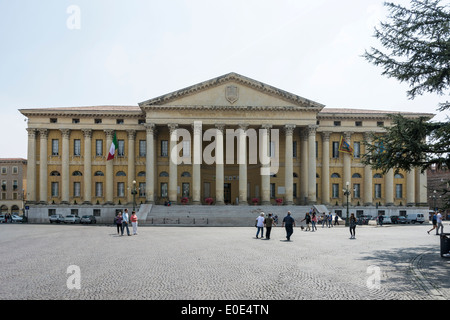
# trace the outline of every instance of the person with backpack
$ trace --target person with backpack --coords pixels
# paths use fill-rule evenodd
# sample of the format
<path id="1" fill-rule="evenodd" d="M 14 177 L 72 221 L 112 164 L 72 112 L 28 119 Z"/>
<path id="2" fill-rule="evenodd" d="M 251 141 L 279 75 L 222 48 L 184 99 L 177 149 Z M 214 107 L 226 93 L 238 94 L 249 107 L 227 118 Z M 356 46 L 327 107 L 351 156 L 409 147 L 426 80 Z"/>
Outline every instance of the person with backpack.
<path id="1" fill-rule="evenodd" d="M 426 232 L 429 234 L 430 234 L 431 231 L 435 229 L 436 229 L 437 225 L 437 216 L 435 212 L 433 212 L 432 216 L 432 220 L 433 228 Z"/>

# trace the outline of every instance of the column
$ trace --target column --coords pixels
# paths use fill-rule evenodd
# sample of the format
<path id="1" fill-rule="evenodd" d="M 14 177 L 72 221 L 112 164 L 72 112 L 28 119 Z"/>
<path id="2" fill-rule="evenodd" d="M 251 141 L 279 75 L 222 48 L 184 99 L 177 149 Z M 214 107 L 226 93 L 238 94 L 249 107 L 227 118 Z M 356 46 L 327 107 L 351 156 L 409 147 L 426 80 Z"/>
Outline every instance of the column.
<path id="1" fill-rule="evenodd" d="M 202 151 L 202 122 L 196 120 L 192 126 L 193 130 L 193 163 L 192 186 L 192 204 L 201 204 L 201 173 Z"/>
<path id="2" fill-rule="evenodd" d="M 329 165 L 330 161 L 330 146 L 329 142 L 331 133 L 329 132 L 322 132 L 322 174 L 322 203 L 326 205 L 330 205 L 330 169 Z"/>
<path id="3" fill-rule="evenodd" d="M 271 139 L 270 132 L 272 125 L 268 124 L 265 124 L 261 126 L 263 130 L 262 143 L 267 145 L 267 152 L 266 156 L 268 157 L 269 163 L 262 163 L 263 171 L 261 177 L 261 205 L 270 205 L 270 143 Z"/>
<path id="4" fill-rule="evenodd" d="M 308 128 L 308 200 L 310 204 L 315 204 L 317 200 L 316 189 L 316 174 L 317 176 L 316 167 L 316 131 L 318 127 L 317 125 L 309 125 Z"/>
<path id="5" fill-rule="evenodd" d="M 170 137 L 169 144 L 169 186 L 168 190 L 169 198 L 173 205 L 177 203 L 177 149 L 178 151 L 177 144 L 178 139 L 177 135 L 177 131 L 178 125 L 171 123 L 173 124 L 168 124 Z"/>
<path id="6" fill-rule="evenodd" d="M 247 142 L 247 134 L 246 132 L 248 128 L 248 124 L 239 124 L 239 152 L 238 156 L 239 170 L 239 205 L 247 205 Z"/>
<path id="7" fill-rule="evenodd" d="M 300 153 L 301 157 L 300 172 L 301 170 L 300 179 L 300 194 L 301 202 L 304 206 L 308 204 L 308 149 L 308 128 L 306 128 L 301 131 L 300 138 L 301 144 Z"/>
<path id="8" fill-rule="evenodd" d="M 136 130 L 127 130 L 128 138 L 128 165 L 127 180 L 128 188 L 130 188 L 127 196 L 128 198 L 128 203 L 134 204 L 133 203 L 133 196 L 131 193 L 132 188 L 134 187 L 133 185 L 133 181 L 134 181 L 136 177 L 135 168 L 135 146 Z M 135 187 L 138 188 L 138 185 Z"/>
<path id="9" fill-rule="evenodd" d="M 427 172 L 425 171 L 422 173 L 420 168 L 416 168 L 416 174 L 415 199 L 416 205 L 419 206 L 423 207 L 428 206 L 427 199 Z"/>
<path id="10" fill-rule="evenodd" d="M 105 185 L 106 193 L 105 204 L 113 204 L 114 196 L 114 178 L 113 173 L 114 175 L 113 162 L 115 160 L 111 160 L 107 161 L 106 159 L 106 166 L 105 181 L 106 187 Z M 108 129 L 103 131 L 106 133 L 106 145 L 107 149 L 105 150 L 109 151 L 109 149 L 112 143 L 114 132 L 114 130 L 112 130 Z"/>
<path id="11" fill-rule="evenodd" d="M 69 156 L 70 150 L 69 146 L 70 140 L 70 129 L 60 129 L 62 136 L 62 148 L 61 161 L 62 165 L 61 176 L 61 204 L 69 204 L 69 191 L 70 189 L 69 185 L 70 181 L 69 162 L 70 157 Z"/>
<path id="12" fill-rule="evenodd" d="M 27 172 L 27 192 L 26 199 L 27 203 L 36 203 L 36 130 L 31 128 L 27 128 L 28 136 Z"/>
<path id="13" fill-rule="evenodd" d="M 291 124 L 289 124 L 284 126 L 285 132 L 285 177 L 286 205 L 293 205 L 293 133 L 296 126 Z"/>
<path id="14" fill-rule="evenodd" d="M 216 124 L 216 148 L 215 152 L 216 168 L 216 205 L 224 205 L 224 140 L 223 136 L 225 125 L 223 124 Z"/>
<path id="15" fill-rule="evenodd" d="M 372 206 L 373 204 L 373 175 L 372 168 L 369 164 L 364 167 L 364 205 L 367 206 Z M 364 138 L 367 143 L 370 144 L 372 143 L 371 132 L 367 132 L 364 134 Z"/>
<path id="16" fill-rule="evenodd" d="M 39 196 L 41 204 L 46 204 L 48 195 L 47 190 L 48 181 L 47 162 L 47 147 L 48 129 L 38 129 L 40 137 L 40 166 L 39 189 Z"/>
<path id="17" fill-rule="evenodd" d="M 385 175 L 385 200 L 386 206 L 393 206 L 394 204 L 394 173 L 393 169 L 390 169 Z"/>
<path id="18" fill-rule="evenodd" d="M 82 129 L 84 137 L 84 176 L 83 174 L 84 180 L 84 199 L 83 204 L 91 205 L 92 195 L 92 129 Z"/>
<path id="19" fill-rule="evenodd" d="M 351 178 L 351 159 L 352 155 L 348 153 L 342 153 L 343 155 L 343 186 L 346 186 L 346 183 L 349 182 L 350 196 L 349 194 L 348 199 L 349 203 L 351 203 L 353 194 L 352 190 L 353 190 Z M 344 132 L 344 139 L 350 146 L 351 142 L 351 132 Z M 343 203 L 347 203 L 347 196 L 343 195 Z"/>
<path id="20" fill-rule="evenodd" d="M 155 128 L 155 124 L 151 123 L 145 123 L 146 131 L 146 203 L 151 203 L 151 204 L 155 203 L 155 155 L 154 148 L 155 144 L 154 142 Z"/>
<path id="21" fill-rule="evenodd" d="M 413 168 L 408 172 L 406 174 L 406 198 L 407 206 L 415 206 L 415 169 Z"/>

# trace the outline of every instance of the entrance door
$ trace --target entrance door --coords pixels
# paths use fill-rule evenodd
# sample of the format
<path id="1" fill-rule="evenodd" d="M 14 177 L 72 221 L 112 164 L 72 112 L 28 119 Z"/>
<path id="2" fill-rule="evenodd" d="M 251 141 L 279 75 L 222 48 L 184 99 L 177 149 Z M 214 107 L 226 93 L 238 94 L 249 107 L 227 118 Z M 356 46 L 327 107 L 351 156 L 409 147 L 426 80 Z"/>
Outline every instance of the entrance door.
<path id="1" fill-rule="evenodd" d="M 224 200 L 225 204 L 231 204 L 231 183 L 224 183 Z"/>

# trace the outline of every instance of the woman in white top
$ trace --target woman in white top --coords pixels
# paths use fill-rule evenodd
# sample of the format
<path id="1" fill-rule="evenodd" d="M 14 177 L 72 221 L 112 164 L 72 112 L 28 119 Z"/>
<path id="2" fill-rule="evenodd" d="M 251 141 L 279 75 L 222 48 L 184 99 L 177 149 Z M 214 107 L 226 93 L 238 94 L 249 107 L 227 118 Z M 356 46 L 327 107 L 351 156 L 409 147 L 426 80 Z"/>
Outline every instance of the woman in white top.
<path id="1" fill-rule="evenodd" d="M 263 235 L 264 219 L 265 221 L 264 214 L 263 212 L 262 212 L 259 217 L 256 218 L 256 224 L 257 230 L 256 237 L 257 239 L 260 231 L 261 231 L 261 238 L 265 237 Z"/>

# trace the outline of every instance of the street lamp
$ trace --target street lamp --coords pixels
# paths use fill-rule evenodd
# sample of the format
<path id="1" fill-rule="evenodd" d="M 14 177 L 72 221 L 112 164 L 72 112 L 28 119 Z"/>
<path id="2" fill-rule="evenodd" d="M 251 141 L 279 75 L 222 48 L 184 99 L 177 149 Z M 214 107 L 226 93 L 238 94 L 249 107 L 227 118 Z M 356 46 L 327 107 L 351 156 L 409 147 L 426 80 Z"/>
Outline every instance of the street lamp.
<path id="1" fill-rule="evenodd" d="M 135 200 L 137 192 L 136 186 L 136 182 L 137 181 L 133 180 L 133 187 L 131 191 L 131 193 L 133 196 L 133 211 L 135 211 L 136 203 L 136 198 Z"/>
<path id="2" fill-rule="evenodd" d="M 433 207 L 433 211 L 437 211 L 436 205 L 437 195 L 436 196 L 437 191 L 435 190 L 434 189 L 432 197 L 434 206 Z"/>
<path id="3" fill-rule="evenodd" d="M 346 211 L 346 217 L 345 226 L 349 226 L 349 200 L 350 192 L 349 187 L 349 183 L 347 180 L 346 185 L 346 189 L 343 189 L 345 195 L 347 200 Z"/>

